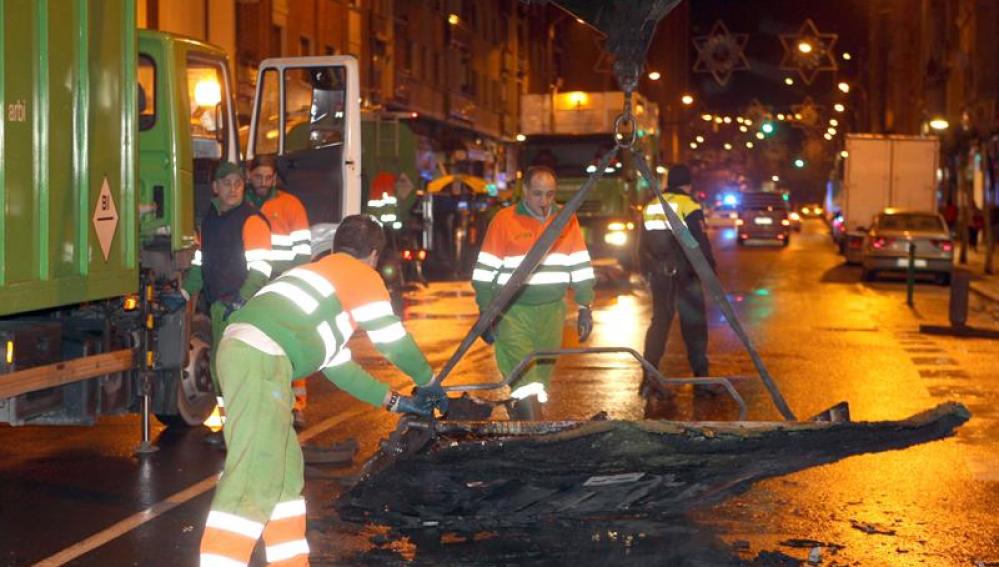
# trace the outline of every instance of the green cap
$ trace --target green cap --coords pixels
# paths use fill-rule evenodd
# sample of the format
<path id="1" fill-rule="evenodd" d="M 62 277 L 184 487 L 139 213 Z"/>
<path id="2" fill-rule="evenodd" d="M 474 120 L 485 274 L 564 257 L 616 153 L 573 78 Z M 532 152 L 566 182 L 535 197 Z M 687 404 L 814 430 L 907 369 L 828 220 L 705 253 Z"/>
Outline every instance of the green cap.
<path id="1" fill-rule="evenodd" d="M 213 177 L 213 181 L 218 181 L 233 173 L 238 174 L 242 179 L 242 170 L 240 166 L 234 163 L 226 161 L 227 162 L 221 162 L 216 168 Z"/>

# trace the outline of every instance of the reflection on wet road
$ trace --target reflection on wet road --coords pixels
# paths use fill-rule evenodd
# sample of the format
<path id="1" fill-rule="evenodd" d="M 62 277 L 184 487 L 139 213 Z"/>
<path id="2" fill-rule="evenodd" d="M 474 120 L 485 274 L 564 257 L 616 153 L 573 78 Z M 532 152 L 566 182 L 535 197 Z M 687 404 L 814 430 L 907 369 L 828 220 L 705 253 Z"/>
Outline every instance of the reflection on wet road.
<path id="1" fill-rule="evenodd" d="M 954 438 L 898 451 L 861 456 L 758 483 L 738 497 L 668 522 L 636 521 L 590 524 L 550 523 L 531 530 L 500 530 L 468 536 L 427 530 L 397 535 L 382 527 L 347 524 L 337 518 L 331 504 L 359 465 L 394 427 L 395 417 L 357 403 L 324 381 L 310 378 L 309 443 L 322 446 L 355 437 L 362 448 L 353 468 L 311 467 L 307 481 L 310 537 L 314 565 L 367 564 L 590 564 L 723 565 L 783 554 L 800 559 L 819 552 L 823 565 L 972 565 L 999 561 L 999 362 L 999 342 L 920 335 L 918 324 L 947 322 L 947 289 L 927 283 L 917 285 L 915 309 L 906 307 L 904 286 L 898 282 L 860 283 L 859 269 L 843 265 L 817 221 L 809 221 L 788 247 L 737 247 L 728 229 L 712 230 L 721 278 L 736 311 L 792 408 L 803 418 L 848 399 L 854 420 L 900 419 L 949 399 L 967 404 L 974 417 Z M 0 535 L 0 565 L 27 565 L 43 559 L 213 474 L 221 465 L 223 454 L 201 443 L 202 431 L 160 431 L 161 451 L 143 461 L 130 455 L 138 431 L 136 417 L 105 419 L 97 428 L 0 428 Z M 737 415 L 731 400 L 694 396 L 690 387 L 681 387 L 672 401 L 647 405 L 637 395 L 641 372 L 630 356 L 614 355 L 569 357 L 559 361 L 545 417 L 583 420 L 603 410 L 616 419 L 729 420 Z M 194 565 L 209 492 L 186 501 L 80 557 L 73 565 Z M 478 314 L 467 283 L 447 283 L 413 291 L 407 300 L 406 323 L 435 366 L 443 365 Z M 641 347 L 652 303 L 640 281 L 602 288 L 594 308 L 596 327 L 588 345 Z M 733 377 L 755 420 L 779 419 L 746 354 L 716 308 L 709 307 L 711 374 Z M 491 349 L 479 341 L 459 365 L 450 384 L 498 380 Z M 408 382 L 361 338 L 352 345 L 356 359 L 399 389 Z M 667 376 L 690 376 L 678 329 L 674 325 L 662 369 Z M 357 415 L 326 429 L 319 426 L 329 417 L 358 410 Z M 987 310 L 978 310 L 969 324 L 995 326 Z M 575 346 L 574 321 L 566 323 L 565 346 Z"/>

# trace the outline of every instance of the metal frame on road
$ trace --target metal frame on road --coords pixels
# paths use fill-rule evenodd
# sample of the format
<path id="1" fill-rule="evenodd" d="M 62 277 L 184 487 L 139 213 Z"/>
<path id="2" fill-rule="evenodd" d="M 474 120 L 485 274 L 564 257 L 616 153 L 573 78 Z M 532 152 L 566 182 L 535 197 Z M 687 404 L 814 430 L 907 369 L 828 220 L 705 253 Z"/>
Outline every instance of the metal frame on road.
<path id="1" fill-rule="evenodd" d="M 524 357 L 512 371 L 503 380 L 496 382 L 448 386 L 443 387 L 446 392 L 454 392 L 493 390 L 508 386 L 520 378 L 537 358 L 555 358 L 566 355 L 626 353 L 638 361 L 645 371 L 655 379 L 654 383 L 658 389 L 668 384 L 677 385 L 693 384 L 698 385 L 720 385 L 724 387 L 728 395 L 735 401 L 739 408 L 739 421 L 745 421 L 749 410 L 744 400 L 727 377 L 666 378 L 658 370 L 634 349 L 627 347 L 581 347 L 560 349 L 534 351 Z"/>

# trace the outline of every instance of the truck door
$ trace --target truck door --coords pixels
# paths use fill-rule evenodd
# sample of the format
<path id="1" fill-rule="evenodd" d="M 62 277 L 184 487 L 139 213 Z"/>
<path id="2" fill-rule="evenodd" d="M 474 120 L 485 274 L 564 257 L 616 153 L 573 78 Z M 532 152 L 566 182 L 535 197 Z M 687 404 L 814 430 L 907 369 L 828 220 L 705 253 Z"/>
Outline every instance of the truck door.
<path id="1" fill-rule="evenodd" d="M 266 59 L 260 65 L 247 151 L 248 161 L 256 155 L 271 154 L 277 156 L 278 171 L 284 189 L 301 199 L 308 213 L 313 229 L 313 239 L 326 233 L 344 217 L 361 212 L 361 194 L 360 117 L 358 68 L 356 58 L 349 56 Z"/>

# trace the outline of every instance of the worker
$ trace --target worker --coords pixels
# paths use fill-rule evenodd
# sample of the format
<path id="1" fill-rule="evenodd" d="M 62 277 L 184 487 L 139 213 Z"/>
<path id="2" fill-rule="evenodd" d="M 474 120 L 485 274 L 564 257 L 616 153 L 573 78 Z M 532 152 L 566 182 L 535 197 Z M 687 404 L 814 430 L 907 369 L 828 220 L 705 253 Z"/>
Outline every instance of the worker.
<path id="1" fill-rule="evenodd" d="M 289 269 L 311 261 L 311 231 L 306 209 L 298 198 L 291 194 L 278 188 L 278 178 L 275 156 L 267 154 L 255 156 L 250 163 L 248 177 L 252 190 L 246 192 L 246 200 L 259 209 L 270 224 L 272 251 L 271 260 L 275 277 Z M 305 427 L 304 411 L 307 403 L 306 378 L 302 377 L 293 383 L 295 398 L 294 419 L 296 427 Z"/>
<path id="2" fill-rule="evenodd" d="M 266 219 L 252 206 L 244 202 L 244 181 L 240 167 L 234 163 L 222 162 L 216 168 L 213 176 L 212 189 L 214 196 L 198 230 L 199 248 L 195 253 L 192 268 L 187 272 L 182 288 L 183 297 L 188 301 L 195 294 L 203 291 L 209 310 L 212 331 L 211 374 L 220 414 L 224 420 L 225 406 L 218 379 L 215 354 L 229 317 L 266 284 L 272 274 L 271 257 L 271 232 Z M 222 445 L 222 436 L 215 434 L 205 438 L 209 443 Z"/>
<path id="3" fill-rule="evenodd" d="M 258 538 L 263 536 L 268 561 L 290 567 L 308 564 L 303 455 L 292 423 L 292 379 L 321 371 L 327 379 L 358 399 L 393 412 L 428 415 L 437 407 L 446 412 L 446 395 L 439 384 L 431 385 L 432 371 L 416 343 L 393 312 L 386 287 L 374 268 L 386 239 L 380 226 L 369 216 L 355 215 L 344 218 L 333 238 L 333 254 L 291 270 L 262 288 L 231 320 L 217 352 L 220 380 L 230 413 L 223 429 L 229 450 L 211 506 L 201 544 L 201 565 L 246 565 Z M 377 349 L 421 387 L 411 398 L 392 391 L 352 361 L 347 342 L 359 324 Z"/>
<path id="4" fill-rule="evenodd" d="M 680 325 L 690 367 L 696 377 L 708 377 L 707 340 L 707 326 L 704 297 L 699 279 L 671 228 L 658 197 L 653 197 L 644 208 L 640 248 L 641 268 L 650 284 L 653 301 L 653 316 L 645 337 L 644 358 L 657 369 L 665 349 L 668 334 L 675 311 L 679 310 Z M 705 221 L 701 205 L 691 197 L 691 174 L 686 165 L 678 164 L 668 169 L 664 194 L 665 201 L 678 215 L 693 237 L 710 266 L 714 270 L 715 262 L 704 226 Z M 652 395 L 661 396 L 662 390 L 653 387 L 650 376 L 644 373 L 640 393 L 645 397 Z M 717 393 L 718 388 L 695 386 L 695 392 Z"/>
<path id="5" fill-rule="evenodd" d="M 578 221 L 574 215 L 525 284 L 524 288 L 493 325 L 495 330 L 484 334 L 483 339 L 490 344 L 495 340 L 495 354 L 499 371 L 507 377 L 522 359 L 532 351 L 556 349 L 561 346 L 566 310 L 564 298 L 568 287 L 572 287 L 578 308 L 577 333 L 579 341 L 585 341 L 593 327 L 591 308 L 595 276 Z M 558 180 L 553 169 L 545 166 L 533 166 L 526 171 L 523 197 L 520 203 L 501 209 L 490 222 L 473 272 L 472 283 L 480 312 L 484 311 L 559 211 L 554 202 Z M 546 403 L 554 360 L 542 359 L 511 386 L 514 400 L 510 413 L 511 419 L 534 420 L 541 418 L 541 404 Z"/>

